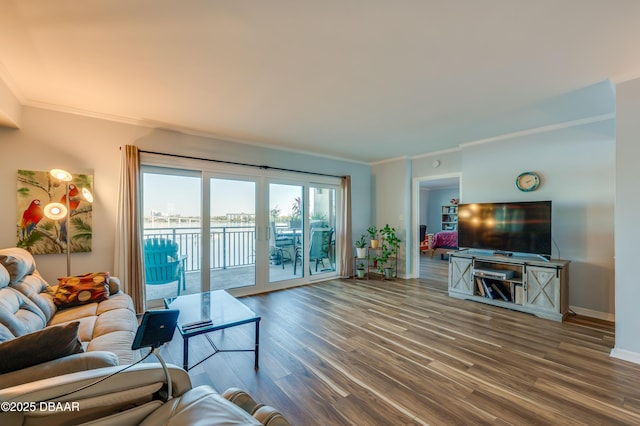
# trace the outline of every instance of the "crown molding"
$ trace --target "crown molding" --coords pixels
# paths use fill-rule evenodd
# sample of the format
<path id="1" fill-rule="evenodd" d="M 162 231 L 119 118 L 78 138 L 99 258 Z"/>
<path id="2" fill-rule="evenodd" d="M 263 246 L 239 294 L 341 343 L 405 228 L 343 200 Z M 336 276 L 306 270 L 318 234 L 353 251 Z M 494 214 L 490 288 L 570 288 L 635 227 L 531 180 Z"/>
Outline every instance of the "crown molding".
<path id="1" fill-rule="evenodd" d="M 410 156 L 411 160 L 416 160 L 418 159 L 444 155 L 461 151 L 461 147 L 459 145 L 458 147 L 445 149 L 431 152 L 417 155 L 411 157 Z"/>
<path id="2" fill-rule="evenodd" d="M 615 113 L 611 113 L 575 120 L 513 132 L 478 140 L 461 143 L 456 147 L 410 156 L 402 156 L 371 162 L 349 159 L 332 155 L 318 153 L 261 142 L 225 136 L 206 131 L 179 126 L 173 124 L 143 119 L 137 119 L 75 108 L 31 100 L 24 100 L 20 94 L 15 90 L 15 85 L 10 83 L 10 78 L 7 85 L 23 106 L 37 108 L 115 122 L 154 129 L 164 129 L 194 136 L 218 140 L 224 142 L 228 142 L 300 154 L 363 165 L 374 166 L 401 160 L 414 160 L 453 153 L 468 147 L 537 134 L 573 127 L 615 119 Z M 7 74 L 0 62 L 0 77 L 7 83 Z"/>
<path id="3" fill-rule="evenodd" d="M 278 145 L 225 136 L 206 131 L 185 127 L 163 122 L 144 119 L 137 119 L 121 116 L 102 113 L 47 103 L 30 100 L 22 104 L 25 106 L 92 118 L 153 129 L 160 129 L 177 132 L 193 136 L 217 140 L 223 142 L 233 143 L 305 155 L 339 161 L 369 166 L 370 163 L 363 161 L 350 159 L 326 154 L 316 153 L 299 149 L 284 147 Z"/>
<path id="4" fill-rule="evenodd" d="M 395 157 L 368 163 L 371 166 L 375 166 L 387 163 L 410 159 L 410 157 L 408 156 L 398 156 L 400 157 Z"/>
<path id="5" fill-rule="evenodd" d="M 533 135 L 568 128 L 615 119 L 615 113 L 608 113 L 583 119 L 573 120 L 556 124 L 538 127 L 516 132 L 509 133 L 484 139 L 467 142 L 459 145 L 461 148 L 495 142 L 513 138 Z"/>
<path id="6" fill-rule="evenodd" d="M 640 71 L 633 71 L 635 72 L 630 72 L 618 75 L 609 79 L 612 83 L 614 86 L 623 83 L 640 78 Z"/>
<path id="7" fill-rule="evenodd" d="M 609 113 L 581 119 L 568 121 L 551 125 L 537 127 L 515 132 L 508 133 L 483 139 L 461 143 L 455 148 L 448 149 L 421 154 L 411 157 L 412 160 L 437 156 L 456 152 L 468 147 L 478 145 L 496 142 L 509 139 L 543 133 L 568 128 L 615 119 L 615 113 Z"/>

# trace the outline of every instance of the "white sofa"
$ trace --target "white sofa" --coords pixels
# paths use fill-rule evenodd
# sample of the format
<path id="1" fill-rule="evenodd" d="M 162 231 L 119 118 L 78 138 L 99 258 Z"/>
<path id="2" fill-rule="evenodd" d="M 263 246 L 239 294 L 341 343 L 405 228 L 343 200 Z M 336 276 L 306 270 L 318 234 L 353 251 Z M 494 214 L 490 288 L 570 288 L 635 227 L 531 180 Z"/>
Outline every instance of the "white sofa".
<path id="1" fill-rule="evenodd" d="M 96 368 L 134 363 L 140 356 L 139 351 L 132 351 L 131 347 L 138 324 L 131 298 L 120 290 L 119 280 L 112 276 L 108 282 L 108 299 L 61 309 L 53 301 L 58 285 L 49 285 L 37 271 L 33 256 L 25 250 L 13 247 L 0 250 L 0 353 L 9 354 L 19 353 L 19 357 L 0 356 L 0 389 L 49 377 Z M 47 330 L 50 338 L 55 339 L 61 327 L 51 330 L 55 326 L 67 326 L 71 334 L 76 327 L 79 344 L 73 354 L 56 358 L 52 346 L 42 334 Z M 15 364 L 28 365 L 24 368 L 15 369 Z M 32 365 L 43 358 L 47 361 Z"/>

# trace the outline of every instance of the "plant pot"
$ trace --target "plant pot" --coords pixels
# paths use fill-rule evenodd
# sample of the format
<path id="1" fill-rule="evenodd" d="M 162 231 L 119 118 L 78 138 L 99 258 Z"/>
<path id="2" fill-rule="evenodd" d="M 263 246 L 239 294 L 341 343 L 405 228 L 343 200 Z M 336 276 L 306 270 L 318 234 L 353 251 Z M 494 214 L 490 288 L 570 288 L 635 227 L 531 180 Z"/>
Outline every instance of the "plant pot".
<path id="1" fill-rule="evenodd" d="M 357 247 L 356 250 L 356 256 L 359 258 L 366 258 L 366 248 L 361 248 Z"/>
<path id="2" fill-rule="evenodd" d="M 300 219 L 290 219 L 290 223 L 289 224 L 290 228 L 296 229 L 300 229 L 302 224 L 302 220 Z"/>
<path id="3" fill-rule="evenodd" d="M 356 272 L 357 277 L 360 278 L 364 278 L 365 274 L 365 270 L 363 269 L 357 269 Z"/>
<path id="4" fill-rule="evenodd" d="M 393 278 L 393 269 L 390 267 L 385 267 L 384 270 L 384 275 L 385 279 L 389 279 Z"/>
<path id="5" fill-rule="evenodd" d="M 379 240 L 375 239 L 371 239 L 373 240 L 370 240 L 370 244 L 371 248 L 375 249 L 378 248 L 379 244 Z"/>

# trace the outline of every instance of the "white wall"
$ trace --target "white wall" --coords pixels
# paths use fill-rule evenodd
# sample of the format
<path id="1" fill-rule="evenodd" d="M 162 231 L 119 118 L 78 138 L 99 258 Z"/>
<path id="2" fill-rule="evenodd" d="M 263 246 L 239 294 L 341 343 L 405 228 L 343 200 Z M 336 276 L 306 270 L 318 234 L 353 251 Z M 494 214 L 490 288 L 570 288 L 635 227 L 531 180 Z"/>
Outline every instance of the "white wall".
<path id="1" fill-rule="evenodd" d="M 462 169 L 461 158 L 461 149 L 456 149 L 432 153 L 412 158 L 411 163 L 412 177 L 419 180 L 426 179 L 434 179 L 447 178 L 458 175 Z"/>
<path id="2" fill-rule="evenodd" d="M 413 268 L 412 259 L 406 255 L 408 245 L 416 244 L 417 236 L 416 232 L 410 232 L 411 204 L 411 161 L 404 158 L 372 165 L 372 184 L 374 197 L 375 215 L 373 222 L 378 228 L 382 228 L 386 224 L 396 229 L 401 242 L 398 263 L 398 276 L 403 277 Z"/>
<path id="3" fill-rule="evenodd" d="M 370 169 L 368 165 L 241 144 L 161 130 L 34 108 L 24 108 L 22 112 L 21 129 L 0 128 L 0 183 L 0 195 L 5 201 L 2 205 L 2 219 L 0 223 L 0 247 L 10 247 L 16 244 L 16 181 L 18 169 L 35 170 L 48 170 L 55 167 L 63 168 L 73 172 L 92 172 L 94 176 L 93 233 L 93 251 L 89 253 L 73 253 L 71 262 L 72 273 L 113 269 L 114 258 L 116 203 L 119 174 L 120 152 L 119 147 L 128 144 L 136 145 L 146 150 L 239 162 L 338 175 L 352 175 L 352 195 L 354 235 L 364 232 L 371 222 L 371 190 Z M 51 283 L 66 273 L 66 263 L 63 255 L 41 255 L 36 258 L 41 274 Z"/>
<path id="4" fill-rule="evenodd" d="M 552 236 L 558 248 L 553 247 L 553 256 L 570 260 L 569 301 L 574 310 L 593 316 L 613 320 L 614 307 L 613 218 L 615 158 L 614 119 L 601 122 L 534 134 L 495 142 L 464 146 L 462 150 L 462 167 L 463 173 L 461 202 L 484 202 L 549 200 L 553 201 L 552 216 Z M 515 188 L 515 177 L 523 171 L 536 171 L 541 175 L 542 183 L 538 190 L 529 193 L 521 192 Z"/>
<path id="5" fill-rule="evenodd" d="M 106 121 L 24 107 L 22 114 L 21 129 L 0 128 L 0 148 L 2 152 L 0 159 L 0 195 L 4 201 L 0 224 L 0 247 L 16 246 L 16 190 L 18 169 L 45 171 L 55 167 L 62 168 L 74 173 L 89 172 L 94 173 L 93 234 L 93 253 L 74 253 L 71 257 L 71 273 L 79 273 L 91 271 L 113 270 L 114 237 L 120 154 L 118 146 L 132 143 L 150 130 L 145 128 L 111 123 Z M 45 279 L 54 285 L 57 278 L 66 274 L 66 264 L 64 255 L 37 256 L 38 267 Z"/>
<path id="6" fill-rule="evenodd" d="M 456 174 L 461 175 L 460 202 L 478 202 L 552 200 L 553 204 L 553 237 L 559 249 L 554 248 L 553 256 L 570 260 L 570 304 L 576 312 L 610 320 L 614 320 L 614 261 L 613 257 L 614 223 L 615 124 L 613 118 L 602 121 L 549 131 L 528 132 L 528 136 L 516 136 L 484 143 L 472 143 L 464 145 L 458 150 L 422 156 L 412 160 L 411 170 L 414 180 Z M 515 178 L 519 173 L 530 170 L 538 172 L 542 177 L 542 184 L 536 192 L 524 193 L 515 189 Z M 377 202 L 377 211 L 384 211 L 389 218 L 402 214 L 401 204 Z M 385 180 L 389 174 L 400 172 L 391 168 L 377 167 L 373 168 L 377 181 Z M 417 221 L 419 205 L 410 208 Z M 414 187 L 413 193 L 416 201 L 420 191 Z M 384 193 L 376 188 L 376 198 Z M 440 161 L 438 167 L 433 166 L 434 159 Z"/>
<path id="7" fill-rule="evenodd" d="M 640 311 L 638 307 L 640 299 L 640 288 L 638 274 L 638 243 L 640 239 L 640 227 L 638 223 L 640 208 L 640 198 L 638 188 L 638 159 L 640 159 L 640 144 L 638 140 L 640 131 L 640 78 L 616 86 L 616 180 L 615 227 L 616 311 L 615 347 L 612 352 L 614 356 L 640 363 L 640 339 L 638 335 L 640 328 Z"/>
<path id="8" fill-rule="evenodd" d="M 441 205 L 449 204 L 450 199 L 454 197 L 460 198 L 460 187 L 446 191 L 440 194 L 434 195 L 434 189 L 419 189 L 420 181 L 437 181 L 443 179 L 451 180 L 452 178 L 459 179 L 462 168 L 461 163 L 461 149 L 446 150 L 414 157 L 411 162 L 412 180 L 413 185 L 412 192 L 412 200 L 417 198 L 417 205 L 411 208 L 411 213 L 416 225 L 427 224 L 427 233 L 434 233 L 441 229 Z M 419 260 L 418 253 L 414 259 Z"/>

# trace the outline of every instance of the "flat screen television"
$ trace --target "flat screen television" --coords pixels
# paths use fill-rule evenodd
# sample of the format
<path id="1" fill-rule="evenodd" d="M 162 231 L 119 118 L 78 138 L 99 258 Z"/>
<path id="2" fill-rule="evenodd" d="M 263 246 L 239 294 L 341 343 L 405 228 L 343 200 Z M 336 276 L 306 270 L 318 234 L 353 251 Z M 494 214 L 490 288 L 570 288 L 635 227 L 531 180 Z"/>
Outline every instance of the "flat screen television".
<path id="1" fill-rule="evenodd" d="M 551 201 L 538 201 L 534 202 L 515 202 L 460 204 L 458 210 L 458 246 L 462 249 L 475 249 L 488 250 L 509 253 L 520 253 L 540 255 L 547 258 L 551 258 Z"/>

